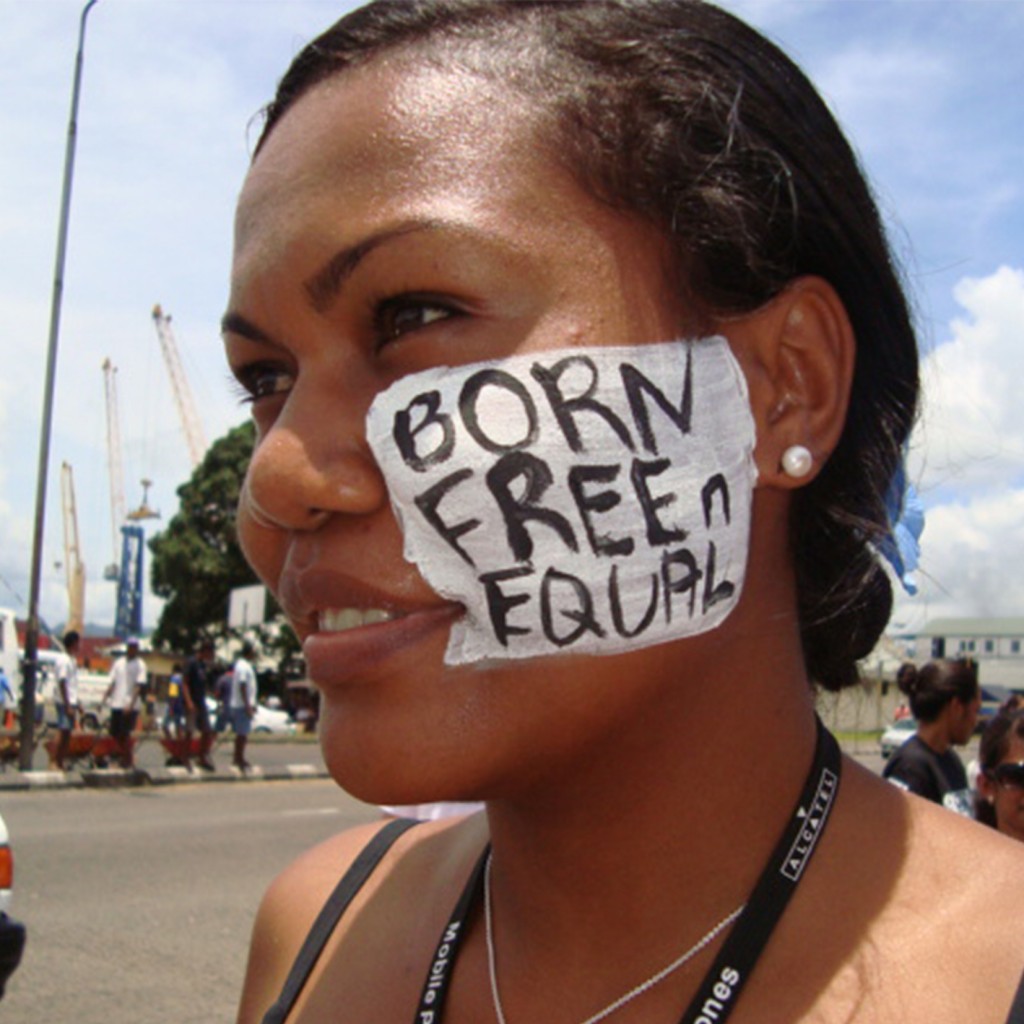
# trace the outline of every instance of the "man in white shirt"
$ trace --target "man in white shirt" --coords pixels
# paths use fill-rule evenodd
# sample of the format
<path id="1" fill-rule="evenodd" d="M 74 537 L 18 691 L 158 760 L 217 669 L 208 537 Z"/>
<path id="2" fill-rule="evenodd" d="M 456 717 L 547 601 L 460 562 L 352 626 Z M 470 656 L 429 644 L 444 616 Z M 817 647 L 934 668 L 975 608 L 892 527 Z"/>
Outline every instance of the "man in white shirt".
<path id="1" fill-rule="evenodd" d="M 228 703 L 230 720 L 235 734 L 233 764 L 243 773 L 252 766 L 245 760 L 245 750 L 252 725 L 252 720 L 256 712 L 257 694 L 257 678 L 250 660 L 254 655 L 254 646 L 248 641 L 244 641 L 239 657 L 234 664 Z"/>
<path id="2" fill-rule="evenodd" d="M 103 699 L 104 704 L 109 702 L 111 707 L 110 735 L 119 745 L 121 765 L 128 770 L 134 767 L 134 753 L 131 738 L 137 715 L 137 707 L 147 683 L 147 673 L 145 663 L 139 655 L 139 641 L 135 638 L 129 638 L 126 643 L 126 652 L 115 661 L 111 670 L 110 683 Z"/>
<path id="3" fill-rule="evenodd" d="M 64 652 L 59 655 L 55 664 L 55 674 L 57 685 L 55 700 L 59 737 L 54 757 L 54 765 L 58 771 L 66 771 L 66 761 L 70 750 L 71 734 L 77 723 L 78 699 L 78 667 L 77 656 L 81 638 L 77 631 L 69 630 L 63 637 Z"/>

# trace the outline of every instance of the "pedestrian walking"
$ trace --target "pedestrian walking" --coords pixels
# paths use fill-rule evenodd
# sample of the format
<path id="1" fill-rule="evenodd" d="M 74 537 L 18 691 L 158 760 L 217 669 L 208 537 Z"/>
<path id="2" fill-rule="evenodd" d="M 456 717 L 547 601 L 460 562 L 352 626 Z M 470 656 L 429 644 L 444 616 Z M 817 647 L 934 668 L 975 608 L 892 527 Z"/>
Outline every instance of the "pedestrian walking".
<path id="1" fill-rule="evenodd" d="M 252 768 L 244 756 L 257 705 L 257 678 L 251 662 L 255 652 L 252 644 L 246 640 L 241 649 L 240 655 L 234 663 L 229 698 L 229 711 L 230 721 L 235 734 L 233 763 L 242 773 Z"/>
<path id="2" fill-rule="evenodd" d="M 198 764 L 202 770 L 215 771 L 211 756 L 214 733 L 211 725 L 208 705 L 210 671 L 214 656 L 214 645 L 211 639 L 203 639 L 195 653 L 186 661 L 182 694 L 185 707 L 185 719 L 183 753 L 183 764 L 191 769 L 192 743 L 194 734 L 198 729 L 199 737 Z"/>
<path id="3" fill-rule="evenodd" d="M 102 704 L 109 703 L 111 708 L 110 734 L 117 744 L 122 767 L 129 769 L 134 768 L 134 754 L 132 736 L 137 717 L 139 704 L 145 693 L 148 681 L 146 666 L 139 653 L 139 640 L 133 637 L 127 640 L 125 653 L 116 659 L 111 669 L 110 683 L 104 695 Z"/>

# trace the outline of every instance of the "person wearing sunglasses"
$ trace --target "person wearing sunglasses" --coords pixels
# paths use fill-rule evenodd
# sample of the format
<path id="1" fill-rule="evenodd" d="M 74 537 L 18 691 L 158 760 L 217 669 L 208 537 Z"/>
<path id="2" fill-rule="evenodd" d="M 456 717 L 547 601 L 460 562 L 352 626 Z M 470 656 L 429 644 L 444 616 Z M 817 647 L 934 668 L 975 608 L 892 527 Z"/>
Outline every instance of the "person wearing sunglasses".
<path id="1" fill-rule="evenodd" d="M 980 707 L 980 693 L 975 662 L 962 660 L 937 660 L 902 675 L 899 681 L 900 688 L 908 696 L 912 713 L 918 724 L 917 733 L 893 753 L 883 770 L 883 776 L 901 788 L 968 816 L 972 814 L 969 784 L 963 764 L 953 747 L 968 742 L 975 728 Z"/>
<path id="2" fill-rule="evenodd" d="M 1024 710 L 999 711 L 988 725 L 982 737 L 979 749 L 979 772 L 975 805 L 975 815 L 978 820 L 1015 839 L 1024 840 Z"/>

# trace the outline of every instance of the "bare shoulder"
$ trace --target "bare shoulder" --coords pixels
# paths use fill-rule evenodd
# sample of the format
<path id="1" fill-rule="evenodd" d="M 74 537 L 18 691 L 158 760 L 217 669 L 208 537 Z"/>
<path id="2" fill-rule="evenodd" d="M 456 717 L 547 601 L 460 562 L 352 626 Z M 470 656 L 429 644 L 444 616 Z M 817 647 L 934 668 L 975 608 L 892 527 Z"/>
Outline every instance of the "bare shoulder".
<path id="1" fill-rule="evenodd" d="M 844 823 L 837 822 L 840 859 L 829 885 L 834 895 L 841 875 L 843 894 L 831 904 L 856 926 L 846 937 L 849 944 L 844 966 L 835 973 L 829 991 L 833 1007 L 844 1010 L 836 1019 L 911 1024 L 921 1021 L 968 1019 L 978 1024 L 1004 1024 L 1024 968 L 1024 915 L 1016 912 L 1017 895 L 1024 885 L 1024 845 L 930 802 L 911 796 L 876 778 L 850 772 L 850 800 Z"/>
<path id="2" fill-rule="evenodd" d="M 361 852 L 386 823 L 384 820 L 345 831 L 321 843 L 302 854 L 274 879 L 264 894 L 255 919 L 238 1019 L 239 1024 L 259 1021 L 267 1008 L 277 997 L 305 938 L 328 897 Z"/>
<path id="3" fill-rule="evenodd" d="M 263 896 L 254 924 L 244 985 L 237 1024 L 258 1024 L 269 1006 L 278 998 L 297 955 L 328 898 L 371 841 L 390 823 L 385 819 L 339 833 L 299 856 L 274 879 Z M 460 832 L 455 822 L 425 822 L 403 833 L 386 852 L 332 936 L 332 943 L 343 937 L 351 922 L 359 918 L 359 907 L 394 877 L 390 888 L 399 890 L 398 900 L 419 889 L 424 869 L 434 861 L 438 845 L 447 846 Z"/>

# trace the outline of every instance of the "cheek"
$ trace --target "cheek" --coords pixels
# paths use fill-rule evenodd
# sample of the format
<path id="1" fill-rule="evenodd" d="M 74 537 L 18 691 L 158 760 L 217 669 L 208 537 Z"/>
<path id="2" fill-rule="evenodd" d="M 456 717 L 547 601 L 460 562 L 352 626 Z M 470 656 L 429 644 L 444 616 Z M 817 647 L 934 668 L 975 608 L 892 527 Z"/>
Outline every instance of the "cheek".
<path id="1" fill-rule="evenodd" d="M 1013 819 L 1020 819 L 1024 794 L 1011 789 L 1004 789 L 1000 787 L 996 793 L 994 805 L 997 821 L 1004 823 Z"/>

